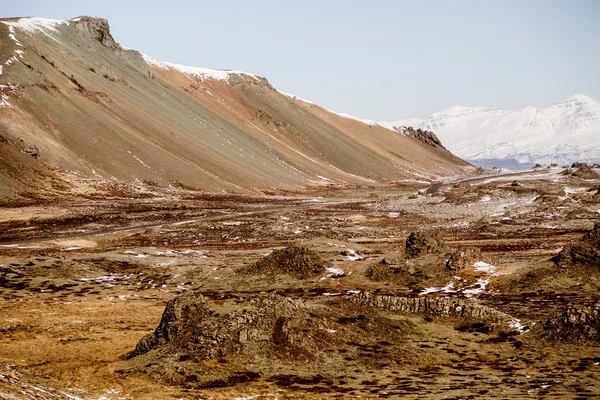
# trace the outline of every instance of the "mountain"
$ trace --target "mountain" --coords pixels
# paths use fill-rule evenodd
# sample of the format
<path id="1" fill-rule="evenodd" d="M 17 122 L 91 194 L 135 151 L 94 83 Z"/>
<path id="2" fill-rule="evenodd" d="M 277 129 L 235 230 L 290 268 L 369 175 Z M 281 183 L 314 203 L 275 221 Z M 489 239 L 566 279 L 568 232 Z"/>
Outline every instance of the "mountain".
<path id="1" fill-rule="evenodd" d="M 454 106 L 433 114 L 425 120 L 404 120 L 380 124 L 388 127 L 410 125 L 430 131 L 434 131 L 448 149 L 460 157 L 476 165 L 486 167 L 529 167 L 536 163 L 548 164 L 552 163 L 569 164 L 577 161 L 596 163 L 600 162 L 600 103 L 585 95 L 576 95 L 545 109 L 529 107 L 518 110 L 511 110 L 496 108 Z"/>
<path id="2" fill-rule="evenodd" d="M 299 190 L 316 185 L 389 183 L 400 180 L 461 174 L 471 167 L 440 146 L 425 143 L 417 138 L 400 135 L 376 124 L 333 113 L 316 105 L 275 90 L 265 78 L 240 71 L 222 71 L 191 67 L 160 61 L 119 45 L 112 36 L 106 19 L 81 17 L 66 21 L 37 18 L 0 19 L 0 193 L 0 197 L 62 193 L 72 187 L 74 181 L 85 179 L 164 186 L 184 185 L 208 191 L 257 192 L 268 190 Z"/>

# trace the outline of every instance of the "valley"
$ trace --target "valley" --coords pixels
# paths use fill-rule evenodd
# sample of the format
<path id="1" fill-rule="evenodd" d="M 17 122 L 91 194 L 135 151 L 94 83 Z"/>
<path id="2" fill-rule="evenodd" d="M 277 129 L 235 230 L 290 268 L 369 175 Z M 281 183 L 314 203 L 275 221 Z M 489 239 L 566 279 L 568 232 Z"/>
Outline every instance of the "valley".
<path id="1" fill-rule="evenodd" d="M 106 19 L 84 16 L 62 21 L 35 17 L 0 19 L 0 399 L 199 399 L 426 398 L 591 398 L 600 396 L 600 168 L 597 163 L 597 103 L 581 94 L 542 111 L 453 107 L 410 126 L 390 125 L 335 112 L 274 87 L 265 77 L 237 70 L 213 70 L 162 61 L 117 43 Z M 473 161 L 526 163 L 528 170 L 482 169 L 458 157 Z M 165 31 L 153 30 L 157 42 Z M 533 164 L 540 155 L 545 165 Z M 409 102 L 422 94 L 410 93 Z"/>
<path id="2" fill-rule="evenodd" d="M 593 180 L 564 175 L 561 168 L 545 168 L 518 174 L 491 174 L 432 185 L 416 183 L 372 188 L 316 188 L 302 193 L 267 196 L 209 194 L 187 189 L 151 189 L 152 197 L 130 188 L 126 197 L 101 198 L 102 184 L 86 196 L 44 204 L 24 203 L 4 208 L 1 223 L 0 394 L 22 398 L 237 398 L 432 397 L 573 397 L 597 397 L 600 351 L 592 336 L 549 336 L 548 318 L 594 300 L 600 284 L 598 264 L 558 266 L 550 260 L 567 244 L 576 242 L 600 220 L 599 178 Z M 148 349 L 139 341 L 158 326 L 166 304 L 177 298 L 198 312 L 174 311 L 188 326 L 211 324 L 202 331 L 215 339 L 196 343 L 174 337 Z M 162 316 L 167 331 L 181 322 Z M 279 260 L 268 270 L 269 254 L 278 254 Z M 140 355 L 127 358 L 138 345 Z M 265 267 L 251 267 L 261 259 Z M 283 262 L 292 269 L 279 270 Z"/>

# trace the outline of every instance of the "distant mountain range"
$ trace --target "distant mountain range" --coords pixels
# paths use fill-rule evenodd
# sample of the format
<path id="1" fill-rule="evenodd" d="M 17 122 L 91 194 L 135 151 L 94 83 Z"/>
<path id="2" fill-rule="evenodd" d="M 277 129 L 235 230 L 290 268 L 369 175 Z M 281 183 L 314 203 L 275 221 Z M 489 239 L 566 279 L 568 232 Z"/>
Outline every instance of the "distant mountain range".
<path id="1" fill-rule="evenodd" d="M 489 168 L 494 166 L 512 168 L 527 168 L 537 163 L 546 164 L 554 163 L 563 164 L 570 164 L 577 161 L 595 163 L 600 163 L 600 103 L 585 95 L 575 95 L 544 109 L 531 107 L 515 110 L 495 108 L 454 106 L 433 114 L 426 119 L 408 119 L 379 124 L 389 128 L 407 126 L 433 131 L 440 139 L 446 148 L 458 156 L 476 165 Z"/>

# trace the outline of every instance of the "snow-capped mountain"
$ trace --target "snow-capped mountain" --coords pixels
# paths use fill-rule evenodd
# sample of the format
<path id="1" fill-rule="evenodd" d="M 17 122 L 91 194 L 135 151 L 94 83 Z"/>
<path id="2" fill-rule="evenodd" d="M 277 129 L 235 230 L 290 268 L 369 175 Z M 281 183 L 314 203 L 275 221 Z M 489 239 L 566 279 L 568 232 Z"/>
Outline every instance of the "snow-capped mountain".
<path id="1" fill-rule="evenodd" d="M 547 164 L 551 163 L 568 164 L 576 161 L 596 163 L 600 161 L 600 103 L 585 95 L 576 95 L 545 109 L 530 107 L 517 110 L 511 110 L 495 108 L 454 106 L 438 112 L 423 120 L 410 119 L 380 124 L 387 127 L 400 126 L 412 126 L 434 132 L 448 149 L 458 156 L 479 166 L 526 167 L 536 163 Z"/>

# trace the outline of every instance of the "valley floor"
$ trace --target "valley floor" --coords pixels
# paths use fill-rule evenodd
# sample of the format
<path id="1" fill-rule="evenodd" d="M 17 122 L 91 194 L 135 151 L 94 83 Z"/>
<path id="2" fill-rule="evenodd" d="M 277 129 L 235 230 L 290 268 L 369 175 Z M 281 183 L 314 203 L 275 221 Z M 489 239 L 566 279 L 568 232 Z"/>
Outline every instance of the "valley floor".
<path id="1" fill-rule="evenodd" d="M 8 205 L 0 210 L 0 399 L 69 398 L 101 399 L 157 398 L 312 398 L 316 397 L 501 398 L 584 398 L 600 396 L 600 348 L 597 342 L 578 344 L 546 341 L 535 328 L 550 315 L 564 311 L 568 306 L 594 300 L 600 287 L 600 274 L 558 271 L 550 260 L 565 244 L 577 240 L 600 219 L 600 199 L 596 192 L 600 179 L 578 179 L 552 167 L 514 175 L 491 175 L 462 182 L 447 182 L 433 187 L 410 185 L 384 188 L 340 189 L 318 188 L 301 195 L 263 196 L 210 195 L 182 189 L 108 192 L 48 203 Z M 320 364 L 299 367 L 292 361 L 274 357 L 262 364 L 242 366 L 257 373 L 250 379 L 210 385 L 176 384 L 152 376 L 139 361 L 124 359 L 144 335 L 156 329 L 167 301 L 185 292 L 198 293 L 217 304 L 241 304 L 263 292 L 339 308 L 344 315 L 355 313 L 355 300 L 363 293 L 411 298 L 439 297 L 463 300 L 502 312 L 512 318 L 514 330 L 491 329 L 485 324 L 450 316 L 388 311 L 360 311 L 377 327 L 378 318 L 397 321 L 402 328 L 388 340 L 369 343 L 369 326 L 345 318 L 331 335 L 364 332 L 363 342 L 345 341 L 342 361 L 319 354 Z M 249 275 L 240 271 L 271 251 L 298 243 L 331 262 L 332 267 L 320 276 L 302 279 L 287 275 Z M 416 259 L 406 259 L 405 241 L 411 232 L 435 233 L 442 247 Z M 449 274 L 444 264 L 448 254 L 461 248 L 471 248 L 478 258 Z M 234 358 L 205 361 L 206 368 L 239 370 L 244 360 Z M 390 266 L 395 275 L 378 278 L 368 272 L 381 265 Z"/>

